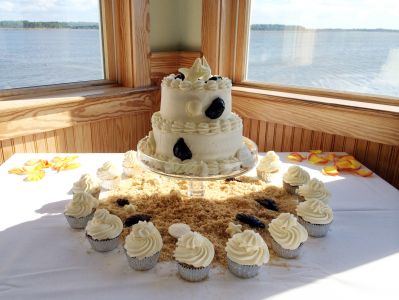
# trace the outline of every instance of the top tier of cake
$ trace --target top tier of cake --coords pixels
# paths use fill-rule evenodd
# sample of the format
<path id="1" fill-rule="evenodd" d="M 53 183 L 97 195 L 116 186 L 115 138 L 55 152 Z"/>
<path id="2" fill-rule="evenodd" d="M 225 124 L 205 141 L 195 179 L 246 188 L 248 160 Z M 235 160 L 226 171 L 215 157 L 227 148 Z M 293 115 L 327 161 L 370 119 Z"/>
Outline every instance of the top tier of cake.
<path id="1" fill-rule="evenodd" d="M 163 119 L 171 121 L 190 122 L 198 123 L 205 122 L 210 122 L 214 120 L 226 120 L 231 118 L 232 103 L 231 96 L 231 83 L 230 79 L 217 76 L 211 76 L 209 66 L 204 58 L 202 61 L 199 58 L 190 69 L 182 68 L 178 70 L 182 73 L 177 75 L 171 74 L 163 79 L 161 87 L 161 101 L 160 114 Z"/>

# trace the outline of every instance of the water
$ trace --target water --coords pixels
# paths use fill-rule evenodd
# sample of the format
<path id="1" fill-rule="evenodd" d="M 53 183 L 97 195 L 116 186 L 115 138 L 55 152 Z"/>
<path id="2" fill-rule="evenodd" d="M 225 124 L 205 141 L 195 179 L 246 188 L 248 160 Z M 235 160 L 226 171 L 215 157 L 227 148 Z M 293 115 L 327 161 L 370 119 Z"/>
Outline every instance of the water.
<path id="1" fill-rule="evenodd" d="M 334 31 L 251 31 L 250 38 L 248 74 L 248 80 L 298 86 L 319 88 L 395 96 L 399 98 L 399 32 Z"/>
<path id="2" fill-rule="evenodd" d="M 248 79 L 255 81 L 356 92 L 395 96 L 399 98 L 399 32 L 332 31 L 251 31 L 249 51 Z M 100 35 L 99 30 L 70 30 L 66 29 L 20 30 L 0 29 L 0 89 L 84 81 L 88 80 L 103 79 L 103 72 Z"/>
<path id="3" fill-rule="evenodd" d="M 16 88 L 21 87 L 34 86 L 102 79 L 104 79 L 101 49 L 100 35 L 99 30 L 94 30 L 76 29 L 72 30 L 64 29 L 42 29 L 36 30 L 0 29 L 0 89 Z"/>

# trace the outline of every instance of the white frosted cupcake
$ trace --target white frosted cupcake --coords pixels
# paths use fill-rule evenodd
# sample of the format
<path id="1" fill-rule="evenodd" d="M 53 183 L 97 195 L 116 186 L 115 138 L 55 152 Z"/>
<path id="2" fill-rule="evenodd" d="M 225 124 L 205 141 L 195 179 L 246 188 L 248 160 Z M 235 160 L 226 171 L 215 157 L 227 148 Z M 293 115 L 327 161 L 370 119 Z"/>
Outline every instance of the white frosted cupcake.
<path id="1" fill-rule="evenodd" d="M 300 253 L 300 249 L 302 245 L 308 238 L 308 234 L 306 230 L 302 225 L 298 223 L 297 218 L 293 215 L 289 213 L 281 213 L 277 218 L 273 219 L 269 225 L 268 231 L 271 235 L 272 239 L 272 247 L 276 254 L 284 258 L 293 258 L 297 257 Z"/>
<path id="2" fill-rule="evenodd" d="M 323 182 L 315 178 L 313 178 L 307 183 L 303 185 L 298 188 L 297 193 L 299 195 L 299 199 L 302 201 L 309 200 L 319 200 L 326 204 L 327 204 L 331 195 L 329 191 L 326 188 Z"/>
<path id="3" fill-rule="evenodd" d="M 331 208 L 326 204 L 321 201 L 316 199 L 307 200 L 299 204 L 296 209 L 298 217 L 298 221 L 305 227 L 311 237 L 322 237 L 326 235 L 333 220 L 333 213 Z"/>
<path id="4" fill-rule="evenodd" d="M 188 232 L 179 238 L 177 242 L 177 247 L 174 252 L 174 256 L 178 264 L 178 270 L 181 277 L 185 280 L 195 282 L 204 280 L 209 275 L 210 265 L 214 257 L 215 252 L 213 244 L 206 238 L 197 232 Z"/>
<path id="5" fill-rule="evenodd" d="M 130 234 L 126 237 L 124 246 L 129 264 L 133 269 L 141 271 L 148 270 L 154 267 L 158 261 L 160 256 L 160 252 L 163 245 L 162 238 L 159 232 L 152 222 L 140 221 L 137 224 L 133 225 Z"/>
<path id="6" fill-rule="evenodd" d="M 100 185 L 101 184 L 102 188 L 109 190 L 113 189 L 113 188 L 117 187 L 120 181 L 120 173 L 118 169 L 113 163 L 108 161 L 104 163 L 102 167 L 97 170 L 97 176 L 101 181 Z"/>
<path id="7" fill-rule="evenodd" d="M 243 232 L 234 234 L 228 241 L 225 248 L 227 254 L 229 270 L 235 275 L 242 278 L 250 278 L 255 276 L 258 274 L 260 266 L 268 262 L 270 258 L 268 248 L 266 244 L 260 235 L 252 230 L 246 230 Z"/>
<path id="8" fill-rule="evenodd" d="M 124 173 L 126 176 L 131 177 L 136 174 L 140 174 L 142 171 L 142 170 L 138 164 L 137 161 L 136 155 L 137 155 L 136 151 L 130 150 L 124 154 L 124 159 L 122 164 Z"/>
<path id="9" fill-rule="evenodd" d="M 94 197 L 98 199 L 101 189 L 101 187 L 97 179 L 95 178 L 90 174 L 87 173 L 82 175 L 80 179 L 73 184 L 72 191 L 74 194 L 79 193 L 85 192 L 89 193 Z"/>
<path id="10" fill-rule="evenodd" d="M 261 159 L 256 169 L 258 178 L 262 179 L 266 182 L 270 182 L 272 178 L 273 173 L 277 173 L 280 169 L 281 165 L 281 162 L 279 156 L 273 151 L 268 151 L 265 156 Z"/>
<path id="11" fill-rule="evenodd" d="M 97 209 L 92 220 L 87 223 L 86 230 L 86 235 L 93 249 L 97 251 L 102 252 L 110 251 L 114 249 L 118 246 L 119 242 L 119 237 L 121 233 L 123 228 L 123 224 L 121 220 L 118 216 L 110 214 L 108 210 L 104 209 Z"/>
<path id="12" fill-rule="evenodd" d="M 287 171 L 283 176 L 283 186 L 286 191 L 291 194 L 296 194 L 297 189 L 301 186 L 305 184 L 310 180 L 310 176 L 309 175 L 305 170 L 298 166 L 294 165 L 289 167 Z"/>
<path id="13" fill-rule="evenodd" d="M 95 210 L 98 206 L 99 202 L 97 198 L 93 197 L 90 193 L 82 192 L 73 195 L 72 200 L 65 206 L 64 214 L 70 226 L 75 229 L 81 229 L 85 228 L 89 220 L 93 217 Z"/>

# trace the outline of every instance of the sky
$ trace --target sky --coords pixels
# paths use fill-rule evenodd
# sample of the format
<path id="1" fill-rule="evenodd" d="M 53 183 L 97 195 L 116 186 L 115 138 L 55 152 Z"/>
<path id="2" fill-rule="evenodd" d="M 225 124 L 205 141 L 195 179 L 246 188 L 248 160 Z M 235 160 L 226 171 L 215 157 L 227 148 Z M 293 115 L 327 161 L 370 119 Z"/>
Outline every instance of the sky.
<path id="1" fill-rule="evenodd" d="M 301 25 L 310 28 L 366 28 L 370 29 L 374 28 L 399 29 L 399 0 L 252 0 L 251 6 L 251 24 L 274 24 Z"/>
<path id="2" fill-rule="evenodd" d="M 251 17 L 251 23 L 301 25 L 310 28 L 376 28 L 399 29 L 399 0 L 252 0 Z M 99 22 L 99 15 L 98 0 L 0 0 L 0 20 L 18 20 L 43 21 L 78 21 Z"/>

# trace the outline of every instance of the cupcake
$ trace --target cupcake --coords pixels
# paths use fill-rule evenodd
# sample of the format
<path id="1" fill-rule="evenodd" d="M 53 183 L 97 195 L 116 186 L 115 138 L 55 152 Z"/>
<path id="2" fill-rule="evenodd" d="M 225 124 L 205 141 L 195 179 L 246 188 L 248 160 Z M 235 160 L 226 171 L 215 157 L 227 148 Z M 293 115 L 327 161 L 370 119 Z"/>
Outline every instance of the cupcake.
<path id="1" fill-rule="evenodd" d="M 120 174 L 116 166 L 111 162 L 105 162 L 102 167 L 97 170 L 97 175 L 100 179 L 102 188 L 109 190 L 115 188 L 119 184 L 120 180 Z"/>
<path id="2" fill-rule="evenodd" d="M 86 227 L 86 235 L 93 249 L 100 252 L 105 252 L 110 251 L 114 249 L 118 246 L 119 241 L 119 237 L 121 233 L 123 228 L 123 224 L 121 220 L 118 216 L 110 214 L 108 210 L 104 209 L 98 209 L 94 214 L 93 220 L 89 221 Z"/>
<path id="3" fill-rule="evenodd" d="M 258 178 L 262 179 L 266 182 L 270 182 L 272 177 L 272 173 L 277 173 L 280 169 L 281 166 L 281 162 L 278 155 L 273 151 L 268 151 L 265 156 L 261 159 L 256 169 Z"/>
<path id="4" fill-rule="evenodd" d="M 329 191 L 326 188 L 323 182 L 315 178 L 312 178 L 308 183 L 303 185 L 298 188 L 297 193 L 299 195 L 299 199 L 300 201 L 311 200 L 319 200 L 326 204 L 327 204 L 331 195 Z"/>
<path id="5" fill-rule="evenodd" d="M 296 211 L 298 216 L 298 220 L 307 230 L 309 235 L 313 237 L 322 237 L 326 235 L 331 224 L 333 219 L 333 213 L 331 208 L 320 200 L 314 199 L 310 200 L 307 200 L 298 204 Z"/>
<path id="6" fill-rule="evenodd" d="M 101 187 L 97 179 L 90 175 L 91 174 L 85 173 L 87 174 L 83 174 L 79 180 L 73 184 L 72 191 L 74 194 L 79 193 L 85 192 L 89 193 L 94 197 L 98 199 L 101 189 Z"/>
<path id="7" fill-rule="evenodd" d="M 269 225 L 268 229 L 270 234 L 272 238 L 272 248 L 280 257 L 287 258 L 293 258 L 297 257 L 300 253 L 300 249 L 303 244 L 308 238 L 308 234 L 306 230 L 302 225 L 298 223 L 297 218 L 293 215 L 289 213 L 281 213 L 277 218 L 273 219 Z"/>
<path id="8" fill-rule="evenodd" d="M 228 241 L 225 248 L 227 253 L 228 265 L 229 271 L 238 277 L 245 278 L 250 278 L 255 276 L 258 274 L 260 266 L 268 262 L 269 260 L 269 252 L 266 244 L 260 235 L 252 230 L 246 230 L 243 232 L 234 234 Z"/>
<path id="9" fill-rule="evenodd" d="M 140 221 L 137 224 L 133 225 L 130 234 L 126 237 L 124 247 L 126 251 L 126 255 L 130 266 L 134 269 L 140 271 L 148 270 L 154 267 L 158 261 L 160 256 L 160 251 L 163 245 L 162 238 L 159 232 L 152 222 Z"/>
<path id="10" fill-rule="evenodd" d="M 297 189 L 308 182 L 310 178 L 309 174 L 303 169 L 298 166 L 294 165 L 289 167 L 287 171 L 283 176 L 283 186 L 286 191 L 291 194 L 296 194 Z"/>
<path id="11" fill-rule="evenodd" d="M 210 265 L 214 257 L 215 252 L 213 244 L 206 238 L 197 232 L 188 232 L 179 238 L 177 242 L 177 246 L 174 252 L 174 256 L 178 264 L 178 270 L 181 277 L 185 280 L 195 282 L 204 280 L 208 276 L 210 269 Z"/>
<path id="12" fill-rule="evenodd" d="M 124 173 L 126 176 L 131 177 L 135 174 L 143 172 L 142 171 L 142 170 L 138 165 L 137 163 L 136 152 L 132 150 L 128 150 L 124 155 L 124 159 L 122 164 Z"/>
<path id="13" fill-rule="evenodd" d="M 89 193 L 85 192 L 81 192 L 73 195 L 72 200 L 65 206 L 64 214 L 70 226 L 75 229 L 82 229 L 86 227 L 88 221 L 92 219 L 95 211 L 99 203 L 98 199 L 94 197 Z"/>

